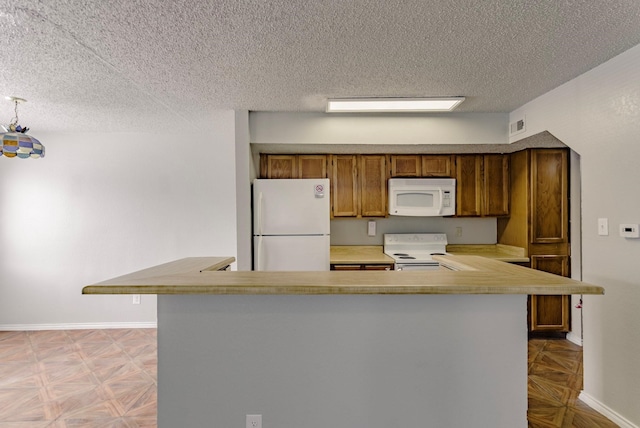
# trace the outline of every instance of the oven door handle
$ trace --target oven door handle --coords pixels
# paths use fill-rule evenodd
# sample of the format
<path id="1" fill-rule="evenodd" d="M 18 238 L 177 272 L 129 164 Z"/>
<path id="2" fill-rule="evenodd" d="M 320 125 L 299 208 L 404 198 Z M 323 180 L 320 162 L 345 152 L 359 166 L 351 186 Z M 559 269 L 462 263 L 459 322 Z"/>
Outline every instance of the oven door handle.
<path id="1" fill-rule="evenodd" d="M 413 263 L 404 265 L 400 265 L 396 264 L 395 271 L 401 271 L 405 270 L 409 271 L 416 270 L 435 270 L 440 267 L 440 263 Z"/>

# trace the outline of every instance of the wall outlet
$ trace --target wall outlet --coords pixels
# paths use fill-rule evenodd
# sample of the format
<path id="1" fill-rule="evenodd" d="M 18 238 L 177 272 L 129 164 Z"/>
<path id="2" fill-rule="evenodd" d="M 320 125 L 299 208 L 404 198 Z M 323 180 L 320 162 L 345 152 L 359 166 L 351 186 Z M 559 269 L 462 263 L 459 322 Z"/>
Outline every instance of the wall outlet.
<path id="1" fill-rule="evenodd" d="M 456 227 L 455 232 L 455 236 L 458 237 L 462 237 L 462 227 Z"/>
<path id="2" fill-rule="evenodd" d="M 132 303 L 138 305 L 141 303 L 141 295 L 139 294 L 134 294 L 133 296 Z"/>
<path id="3" fill-rule="evenodd" d="M 251 415 L 247 414 L 246 417 L 246 428 L 262 428 L 262 415 Z"/>
<path id="4" fill-rule="evenodd" d="M 608 219 L 606 218 L 598 218 L 598 235 L 605 236 L 609 235 L 608 226 Z"/>

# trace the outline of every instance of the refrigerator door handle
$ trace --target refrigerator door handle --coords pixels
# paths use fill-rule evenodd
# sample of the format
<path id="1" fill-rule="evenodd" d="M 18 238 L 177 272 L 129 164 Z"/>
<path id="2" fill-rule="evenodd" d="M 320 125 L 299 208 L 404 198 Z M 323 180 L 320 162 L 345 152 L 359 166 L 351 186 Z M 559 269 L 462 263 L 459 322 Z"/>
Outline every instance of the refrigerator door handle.
<path id="1" fill-rule="evenodd" d="M 262 216 L 263 196 L 263 192 L 260 192 L 258 196 L 258 200 L 257 215 L 258 218 L 257 227 L 258 228 L 257 233 L 258 235 L 262 235 L 262 225 L 263 221 Z"/>
<path id="2" fill-rule="evenodd" d="M 262 216 L 263 198 L 263 194 L 261 191 L 258 196 L 258 211 L 257 215 L 258 217 L 258 249 L 257 253 L 258 257 L 257 263 L 256 270 L 261 271 L 263 266 L 262 260 L 263 258 L 263 243 L 262 226 L 263 220 Z"/>

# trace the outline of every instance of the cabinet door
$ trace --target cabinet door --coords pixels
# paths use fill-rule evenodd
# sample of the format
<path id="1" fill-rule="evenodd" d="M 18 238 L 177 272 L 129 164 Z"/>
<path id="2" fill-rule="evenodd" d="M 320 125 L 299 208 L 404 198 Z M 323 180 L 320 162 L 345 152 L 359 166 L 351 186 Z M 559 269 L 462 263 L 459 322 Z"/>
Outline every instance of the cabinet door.
<path id="1" fill-rule="evenodd" d="M 570 331 L 570 296 L 566 295 L 532 295 L 530 301 L 530 327 L 531 331 L 553 331 L 566 332 Z M 544 271 L 567 277 L 569 274 L 569 258 L 565 255 L 533 255 L 531 258 L 531 268 Z"/>
<path id="2" fill-rule="evenodd" d="M 358 185 L 357 178 L 357 168 L 356 155 L 331 155 L 331 183 L 332 213 L 334 217 L 354 217 L 358 215 L 357 196 Z"/>
<path id="3" fill-rule="evenodd" d="M 422 160 L 420 155 L 391 155 L 391 177 L 421 177 Z"/>
<path id="4" fill-rule="evenodd" d="M 482 155 L 456 155 L 456 216 L 481 216 L 482 196 Z"/>
<path id="5" fill-rule="evenodd" d="M 297 178 L 298 174 L 297 165 L 297 155 L 273 155 L 269 154 L 267 155 L 261 155 L 261 178 L 276 179 L 286 179 Z"/>
<path id="6" fill-rule="evenodd" d="M 563 243 L 568 242 L 568 174 L 567 151 L 563 149 L 533 149 L 531 155 L 531 243 Z"/>
<path id="7" fill-rule="evenodd" d="M 332 264 L 330 268 L 330 270 L 343 271 L 347 271 L 362 270 L 362 266 L 358 264 L 349 265 L 343 264 Z"/>
<path id="8" fill-rule="evenodd" d="M 379 270 L 388 271 L 393 270 L 393 264 L 365 264 L 367 265 L 363 265 L 363 270 Z"/>
<path id="9" fill-rule="evenodd" d="M 327 155 L 297 155 L 298 163 L 297 161 L 298 178 L 327 178 Z"/>
<path id="10" fill-rule="evenodd" d="M 509 159 L 508 155 L 496 154 L 491 154 L 483 156 L 483 210 L 482 214 L 485 216 L 504 216 L 509 215 Z"/>
<path id="11" fill-rule="evenodd" d="M 421 175 L 424 177 L 454 177 L 454 168 L 453 166 L 455 161 L 453 156 L 449 155 L 422 155 L 422 164 Z"/>
<path id="12" fill-rule="evenodd" d="M 359 172 L 360 184 L 359 188 L 360 204 L 360 215 L 369 217 L 373 216 L 380 217 L 384 217 L 387 211 L 386 164 L 386 155 L 359 155 Z"/>

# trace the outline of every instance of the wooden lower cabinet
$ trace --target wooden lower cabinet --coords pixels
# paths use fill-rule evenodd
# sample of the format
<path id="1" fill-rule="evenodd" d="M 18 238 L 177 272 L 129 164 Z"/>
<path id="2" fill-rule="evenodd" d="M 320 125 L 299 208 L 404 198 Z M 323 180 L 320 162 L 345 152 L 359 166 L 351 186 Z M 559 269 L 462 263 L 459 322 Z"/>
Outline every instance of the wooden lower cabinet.
<path id="1" fill-rule="evenodd" d="M 529 299 L 529 313 L 530 331 L 535 332 L 552 331 L 565 333 L 570 331 L 570 295 L 532 295 Z M 569 255 L 533 255 L 531 258 L 531 268 L 567 277 L 569 276 Z"/>
<path id="2" fill-rule="evenodd" d="M 530 302 L 530 332 L 552 331 L 565 333 L 570 331 L 570 296 L 566 295 L 531 295 L 529 300 Z"/>

